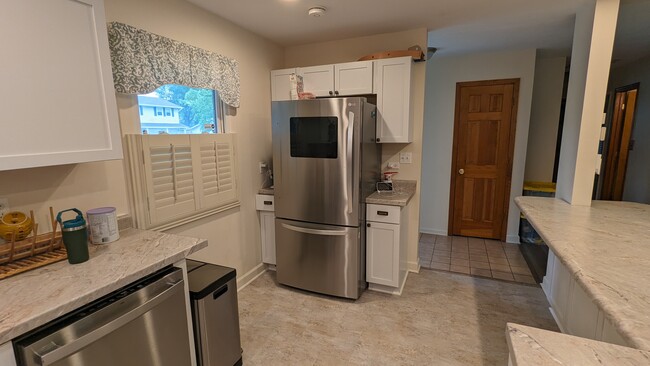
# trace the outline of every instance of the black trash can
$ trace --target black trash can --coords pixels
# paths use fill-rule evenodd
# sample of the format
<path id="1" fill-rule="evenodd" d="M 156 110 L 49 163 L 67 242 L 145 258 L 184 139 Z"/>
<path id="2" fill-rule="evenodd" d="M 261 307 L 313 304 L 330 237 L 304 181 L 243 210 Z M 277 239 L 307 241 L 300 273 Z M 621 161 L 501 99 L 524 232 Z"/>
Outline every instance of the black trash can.
<path id="1" fill-rule="evenodd" d="M 188 260 L 188 281 L 192 306 L 192 312 L 197 360 L 198 366 L 225 366 L 242 365 L 242 355 L 238 312 L 236 274 L 236 269 L 196 261 Z"/>

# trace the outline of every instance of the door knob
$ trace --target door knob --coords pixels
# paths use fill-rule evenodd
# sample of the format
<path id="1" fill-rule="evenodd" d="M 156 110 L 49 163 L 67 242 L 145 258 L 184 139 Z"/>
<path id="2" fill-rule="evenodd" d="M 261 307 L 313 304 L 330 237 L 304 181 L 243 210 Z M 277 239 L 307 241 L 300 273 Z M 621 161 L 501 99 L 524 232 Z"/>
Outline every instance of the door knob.
<path id="1" fill-rule="evenodd" d="M 463 170 L 465 169 L 460 168 L 462 169 L 459 169 L 458 173 L 461 175 L 463 175 L 465 171 Z"/>

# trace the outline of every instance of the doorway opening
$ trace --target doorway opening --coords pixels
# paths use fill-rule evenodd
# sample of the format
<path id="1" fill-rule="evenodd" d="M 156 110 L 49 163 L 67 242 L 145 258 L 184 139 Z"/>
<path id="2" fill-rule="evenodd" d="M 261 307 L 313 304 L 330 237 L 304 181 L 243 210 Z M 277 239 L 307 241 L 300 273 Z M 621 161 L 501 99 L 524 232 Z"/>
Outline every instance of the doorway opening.
<path id="1" fill-rule="evenodd" d="M 520 79 L 493 80 L 457 83 L 453 145 L 449 221 L 449 235 L 457 235 L 475 237 L 505 241 L 512 171 L 519 88 Z"/>
<path id="2" fill-rule="evenodd" d="M 629 153 L 633 146 L 632 134 L 636 109 L 639 83 L 629 85 L 615 89 L 614 102 L 610 131 L 608 132 L 607 147 L 605 153 L 603 177 L 603 184 L 599 199 L 605 200 L 622 201 Z"/>

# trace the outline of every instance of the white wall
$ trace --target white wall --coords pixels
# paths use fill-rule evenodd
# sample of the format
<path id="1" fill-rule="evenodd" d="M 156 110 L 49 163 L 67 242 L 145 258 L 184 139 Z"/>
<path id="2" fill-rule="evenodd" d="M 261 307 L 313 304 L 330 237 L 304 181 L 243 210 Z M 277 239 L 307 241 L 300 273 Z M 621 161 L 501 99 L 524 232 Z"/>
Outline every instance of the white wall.
<path id="1" fill-rule="evenodd" d="M 521 195 L 523 184 L 535 68 L 536 49 L 527 50 L 461 55 L 462 56 L 434 57 L 427 63 L 424 121 L 424 140 L 422 170 L 422 180 L 423 192 L 421 202 L 421 215 L 420 230 L 424 232 L 447 235 L 452 152 L 456 89 L 457 82 L 515 78 L 520 78 L 520 86 L 512 177 L 511 198 L 508 216 L 507 241 L 518 242 L 519 211 L 513 201 L 514 197 Z"/>
<path id="2" fill-rule="evenodd" d="M 650 56 L 611 70 L 609 88 L 613 99 L 616 88 L 640 82 L 632 138 L 635 147 L 629 153 L 623 196 L 623 200 L 650 204 Z"/>
<path id="3" fill-rule="evenodd" d="M 362 56 L 383 51 L 405 49 L 414 45 L 419 45 L 425 49 L 427 42 L 427 31 L 423 28 L 406 31 L 304 45 L 285 48 L 285 67 L 309 66 L 333 63 L 356 61 Z M 408 207 L 409 211 L 409 233 L 408 260 L 410 269 L 418 268 L 417 248 L 419 235 L 420 189 L 422 146 L 422 127 L 424 103 L 425 63 L 413 63 L 412 84 L 412 91 L 411 122 L 414 126 L 413 133 L 413 142 L 409 144 L 382 144 L 382 161 L 384 168 L 388 161 L 399 161 L 399 152 L 411 152 L 413 164 L 402 164 L 395 179 L 405 179 L 418 181 L 417 190 Z"/>
<path id="4" fill-rule="evenodd" d="M 269 71 L 282 66 L 283 54 L 280 47 L 223 19 L 182 0 L 105 0 L 107 21 L 118 21 L 234 58 L 239 62 L 241 82 L 241 106 L 237 111 L 237 115 L 229 119 L 233 131 L 238 133 L 237 150 L 242 207 L 171 230 L 175 233 L 208 238 L 209 247 L 197 253 L 194 258 L 235 267 L 240 276 L 261 264 L 259 227 L 253 198 L 263 178 L 258 172 L 257 162 L 271 160 L 270 86 Z M 41 232 L 50 231 L 48 206 L 52 205 L 56 211 L 73 207 L 83 210 L 103 206 L 116 206 L 118 214 L 130 214 L 123 161 L 111 161 L 0 172 L 0 196 L 9 198 L 12 208 L 24 211 L 35 210 L 37 220 L 43 223 Z M 117 99 L 123 133 L 139 133 L 137 122 L 139 114 L 135 96 L 118 95 Z"/>
<path id="5" fill-rule="evenodd" d="M 619 0 L 597 0 L 583 5 L 577 12 L 574 33 L 569 81 L 559 163 L 556 196 L 574 205 L 590 206 L 595 174 L 596 159 L 609 72 L 619 4 Z"/>
<path id="6" fill-rule="evenodd" d="M 263 179 L 258 170 L 257 162 L 271 160 L 270 82 L 269 71 L 282 66 L 283 53 L 280 47 L 213 14 L 182 0 L 106 0 L 106 10 L 108 21 L 119 21 L 167 37 L 234 58 L 239 62 L 241 101 L 241 107 L 237 109 L 236 116 L 227 116 L 229 131 L 237 133 L 236 153 L 242 206 L 168 231 L 173 233 L 208 238 L 209 247 L 192 256 L 193 259 L 235 267 L 240 276 L 261 266 L 261 249 L 258 219 L 254 199 Z M 137 132 L 138 116 L 136 96 L 119 96 L 118 103 L 123 133 Z"/>
<path id="7" fill-rule="evenodd" d="M 552 182 L 555 160 L 555 153 L 561 108 L 562 97 L 565 74 L 566 57 L 546 58 L 538 57 L 536 61 L 529 132 L 525 171 L 525 181 L 531 181 Z"/>

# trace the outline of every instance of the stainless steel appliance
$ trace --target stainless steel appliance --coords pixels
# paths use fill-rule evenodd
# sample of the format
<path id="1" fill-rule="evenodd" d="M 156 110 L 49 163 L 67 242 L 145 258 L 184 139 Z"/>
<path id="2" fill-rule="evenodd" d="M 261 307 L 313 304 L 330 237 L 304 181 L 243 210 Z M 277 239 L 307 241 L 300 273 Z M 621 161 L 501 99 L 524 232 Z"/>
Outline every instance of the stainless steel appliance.
<path id="1" fill-rule="evenodd" d="M 225 366 L 242 365 L 242 355 L 238 311 L 236 269 L 189 260 L 188 261 L 188 281 L 192 306 L 192 313 L 197 356 L 197 362 L 199 366 Z"/>
<path id="2" fill-rule="evenodd" d="M 139 281 L 52 322 L 14 341 L 19 365 L 28 365 L 79 366 L 83 365 L 104 366 L 180 366 L 191 365 L 190 348 L 183 276 L 180 269 L 171 267 Z"/>
<path id="3" fill-rule="evenodd" d="M 380 177 L 380 147 L 375 141 L 376 128 L 375 107 L 362 97 L 272 102 L 273 153 L 275 194 L 277 277 L 279 283 L 320 293 L 356 299 L 366 287 L 365 274 L 365 199 L 374 189 L 375 183 Z"/>

